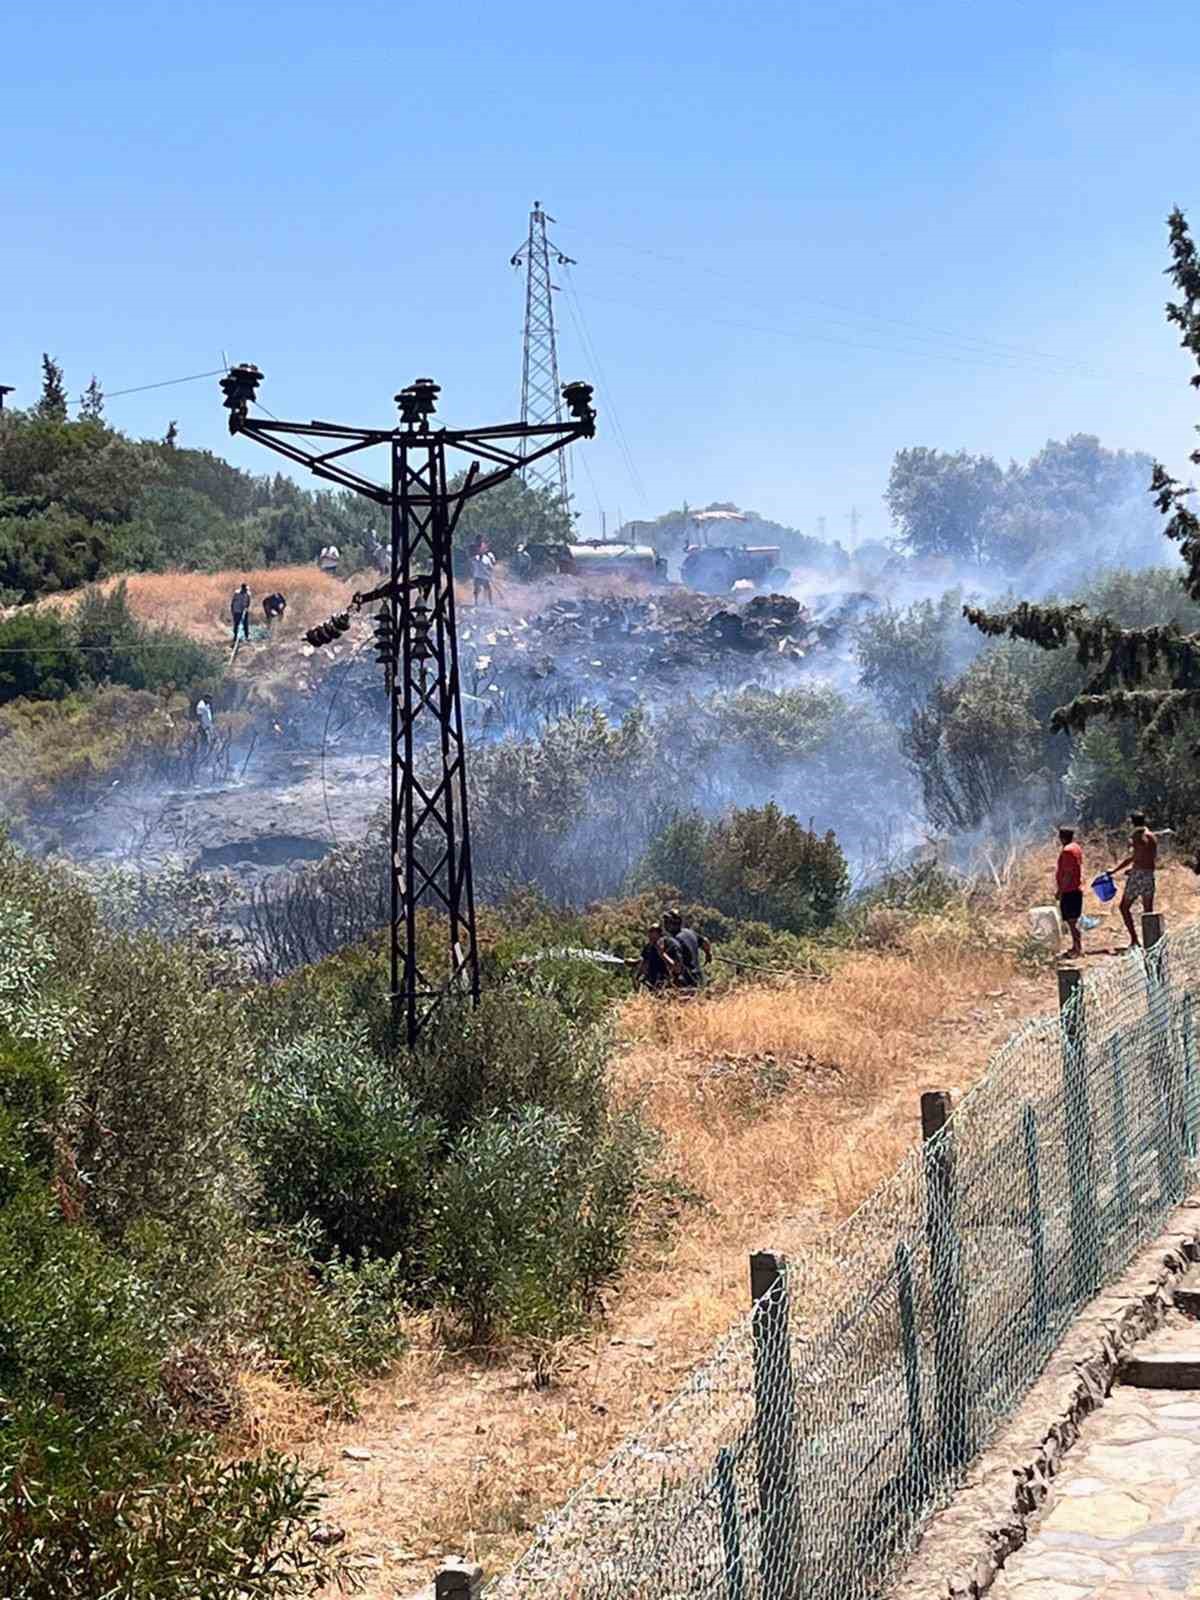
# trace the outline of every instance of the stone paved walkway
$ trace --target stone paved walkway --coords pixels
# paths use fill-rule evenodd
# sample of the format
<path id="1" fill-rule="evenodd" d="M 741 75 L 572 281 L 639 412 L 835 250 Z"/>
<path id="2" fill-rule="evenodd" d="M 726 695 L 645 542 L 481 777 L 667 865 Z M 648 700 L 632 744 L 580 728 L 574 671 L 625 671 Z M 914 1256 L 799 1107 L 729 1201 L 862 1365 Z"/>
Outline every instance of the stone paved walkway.
<path id="1" fill-rule="evenodd" d="M 1030 1529 L 1028 1542 L 1007 1561 L 990 1593 L 997 1600 L 1177 1600 L 1180 1595 L 1200 1600 L 1200 1393 L 1117 1387 L 1102 1407 L 1087 1420 Z M 1200 1351 L 1200 1325 L 1172 1312 L 1161 1329 L 1137 1347 L 1137 1355 L 1173 1350 Z"/>

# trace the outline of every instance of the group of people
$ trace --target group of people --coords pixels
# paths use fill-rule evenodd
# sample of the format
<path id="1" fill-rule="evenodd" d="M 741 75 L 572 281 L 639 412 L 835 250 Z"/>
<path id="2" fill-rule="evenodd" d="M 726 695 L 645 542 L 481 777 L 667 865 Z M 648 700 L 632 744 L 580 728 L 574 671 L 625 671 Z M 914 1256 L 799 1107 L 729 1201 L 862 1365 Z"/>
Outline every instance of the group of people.
<path id="1" fill-rule="evenodd" d="M 639 957 L 629 962 L 634 969 L 634 985 L 656 993 L 671 991 L 696 992 L 704 985 L 704 966 L 712 960 L 712 949 L 709 940 L 684 924 L 680 910 L 673 908 L 664 915 L 661 923 L 652 924 L 646 931 L 646 942 Z"/>
<path id="2" fill-rule="evenodd" d="M 1137 948 L 1140 943 L 1133 919 L 1133 907 L 1140 902 L 1145 912 L 1153 913 L 1155 903 L 1158 838 L 1148 827 L 1145 814 L 1133 811 L 1129 819 L 1132 829 L 1129 852 L 1117 865 L 1106 870 L 1111 877 L 1130 867 L 1119 905 L 1119 910 L 1129 935 L 1131 948 Z M 1083 850 L 1070 826 L 1059 829 L 1060 850 L 1056 872 L 1056 892 L 1061 916 L 1071 935 L 1071 956 L 1083 955 L 1080 926 L 1083 910 Z"/>
<path id="3" fill-rule="evenodd" d="M 243 582 L 233 594 L 231 601 L 231 613 L 233 628 L 233 642 L 236 647 L 240 635 L 248 642 L 250 638 L 250 615 L 253 596 L 248 584 Z M 265 625 L 270 630 L 274 622 L 282 619 L 286 611 L 287 601 L 283 593 L 275 592 L 263 597 L 262 606 Z"/>

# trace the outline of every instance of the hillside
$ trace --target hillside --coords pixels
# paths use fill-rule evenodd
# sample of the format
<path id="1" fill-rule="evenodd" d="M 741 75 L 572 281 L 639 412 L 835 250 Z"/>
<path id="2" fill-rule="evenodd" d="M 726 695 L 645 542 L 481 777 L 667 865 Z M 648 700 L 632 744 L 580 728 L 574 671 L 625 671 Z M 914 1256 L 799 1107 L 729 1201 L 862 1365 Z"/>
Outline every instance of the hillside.
<path id="1" fill-rule="evenodd" d="M 363 1558 L 368 1600 L 408 1593 L 427 1581 L 442 1554 L 467 1553 L 495 1574 L 524 1546 L 533 1527 L 665 1398 L 747 1304 L 747 1256 L 754 1248 L 791 1248 L 849 1212 L 892 1170 L 919 1133 L 919 1094 L 935 1087 L 961 1095 L 983 1071 L 991 1055 L 1023 1021 L 1056 1008 L 1053 964 L 1028 945 L 1026 906 L 1047 899 L 1054 849 L 1043 846 L 1009 859 L 931 915 L 878 907 L 861 920 L 827 981 L 759 980 L 695 1006 L 667 1006 L 643 996 L 620 1003 L 610 1075 L 618 1099 L 641 1105 L 663 1139 L 660 1172 L 667 1186 L 646 1198 L 645 1228 L 634 1264 L 605 1296 L 605 1322 L 581 1337 L 532 1342 L 513 1352 L 454 1352 L 425 1318 L 408 1325 L 412 1346 L 393 1374 L 366 1390 L 359 1419 L 328 1432 L 286 1392 L 256 1381 L 252 1394 L 261 1438 L 305 1449 L 330 1477 L 329 1521 L 348 1531 L 350 1552 Z M 1172 862 L 1162 871 L 1162 902 L 1173 927 L 1196 916 L 1196 878 Z M 1096 908 L 1101 925 L 1086 936 L 1087 964 L 1104 962 L 1124 944 L 1116 914 Z M 1088 860 L 1109 859 L 1116 842 L 1087 841 Z M 534 1383 L 535 1370 L 551 1375 L 545 1388 Z"/>

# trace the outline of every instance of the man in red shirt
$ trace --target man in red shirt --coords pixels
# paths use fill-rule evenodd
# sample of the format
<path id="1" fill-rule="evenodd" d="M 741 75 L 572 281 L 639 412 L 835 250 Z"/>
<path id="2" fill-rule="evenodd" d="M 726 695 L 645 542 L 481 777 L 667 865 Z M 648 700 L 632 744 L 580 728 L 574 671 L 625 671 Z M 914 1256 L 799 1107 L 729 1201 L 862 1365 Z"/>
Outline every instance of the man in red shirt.
<path id="1" fill-rule="evenodd" d="M 1062 826 L 1059 831 L 1060 849 L 1056 872 L 1056 890 L 1062 918 L 1070 930 L 1072 941 L 1071 955 L 1078 956 L 1083 954 L 1079 925 L 1083 907 L 1082 876 L 1083 857 L 1081 847 L 1074 839 L 1074 830 Z"/>

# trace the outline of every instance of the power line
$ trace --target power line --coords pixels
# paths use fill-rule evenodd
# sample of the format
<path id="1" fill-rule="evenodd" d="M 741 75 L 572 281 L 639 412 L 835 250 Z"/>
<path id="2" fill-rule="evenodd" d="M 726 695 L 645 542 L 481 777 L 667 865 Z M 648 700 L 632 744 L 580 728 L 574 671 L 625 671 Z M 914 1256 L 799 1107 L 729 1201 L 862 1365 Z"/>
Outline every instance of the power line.
<path id="1" fill-rule="evenodd" d="M 587 291 L 588 298 L 628 307 L 656 316 L 667 316 L 686 323 L 700 323 L 706 326 L 724 326 L 774 337 L 780 337 L 906 357 L 940 358 L 975 370 L 1031 370 L 1029 364 L 1000 353 L 981 352 L 975 353 L 936 348 L 919 352 L 902 346 L 874 343 L 806 330 L 801 330 L 706 313 L 691 316 L 677 306 L 656 305 Z M 1055 375 L 1104 382 L 1119 380 L 1125 384 L 1132 374 L 1124 370 L 1119 374 L 1096 371 L 1059 369 Z M 1047 369 L 1034 367 L 1039 372 Z"/>
<path id="2" fill-rule="evenodd" d="M 106 402 L 111 399 L 142 392 L 204 379 L 225 372 L 226 368 L 222 367 L 198 374 L 131 387 L 116 391 L 102 391 L 101 398 Z"/>
<path id="3" fill-rule="evenodd" d="M 568 264 L 563 271 L 568 289 L 568 304 L 576 321 L 585 350 L 594 367 L 605 403 L 612 417 L 613 426 L 635 491 L 645 510 L 649 509 L 648 497 L 632 456 L 603 367 L 588 330 L 586 319 L 570 267 Z"/>
<path id="4" fill-rule="evenodd" d="M 882 327 L 914 330 L 903 336 L 928 341 L 947 340 L 963 348 L 1009 355 L 1019 360 L 1049 363 L 1060 369 L 1087 375 L 1096 371 L 1072 358 L 976 334 L 966 335 L 913 320 L 882 316 L 818 296 L 795 294 L 796 300 L 838 313 L 857 322 L 875 323 Z M 742 288 L 742 280 L 703 261 L 621 241 L 605 241 L 591 236 L 593 243 L 609 248 L 646 256 L 703 273 Z M 1123 371 L 1123 378 L 1131 375 Z"/>
<path id="5" fill-rule="evenodd" d="M 148 643 L 135 642 L 112 645 L 83 645 L 67 642 L 57 645 L 22 647 L 0 647 L 0 655 L 28 655 L 78 653 L 118 654 L 148 651 L 178 651 L 182 646 L 179 640 L 174 642 Z M 184 641 L 203 649 L 222 649 L 222 641 L 195 640 L 185 634 Z M 19 607 L 7 617 L 0 618 L 0 627 L 25 611 L 25 607 Z"/>

